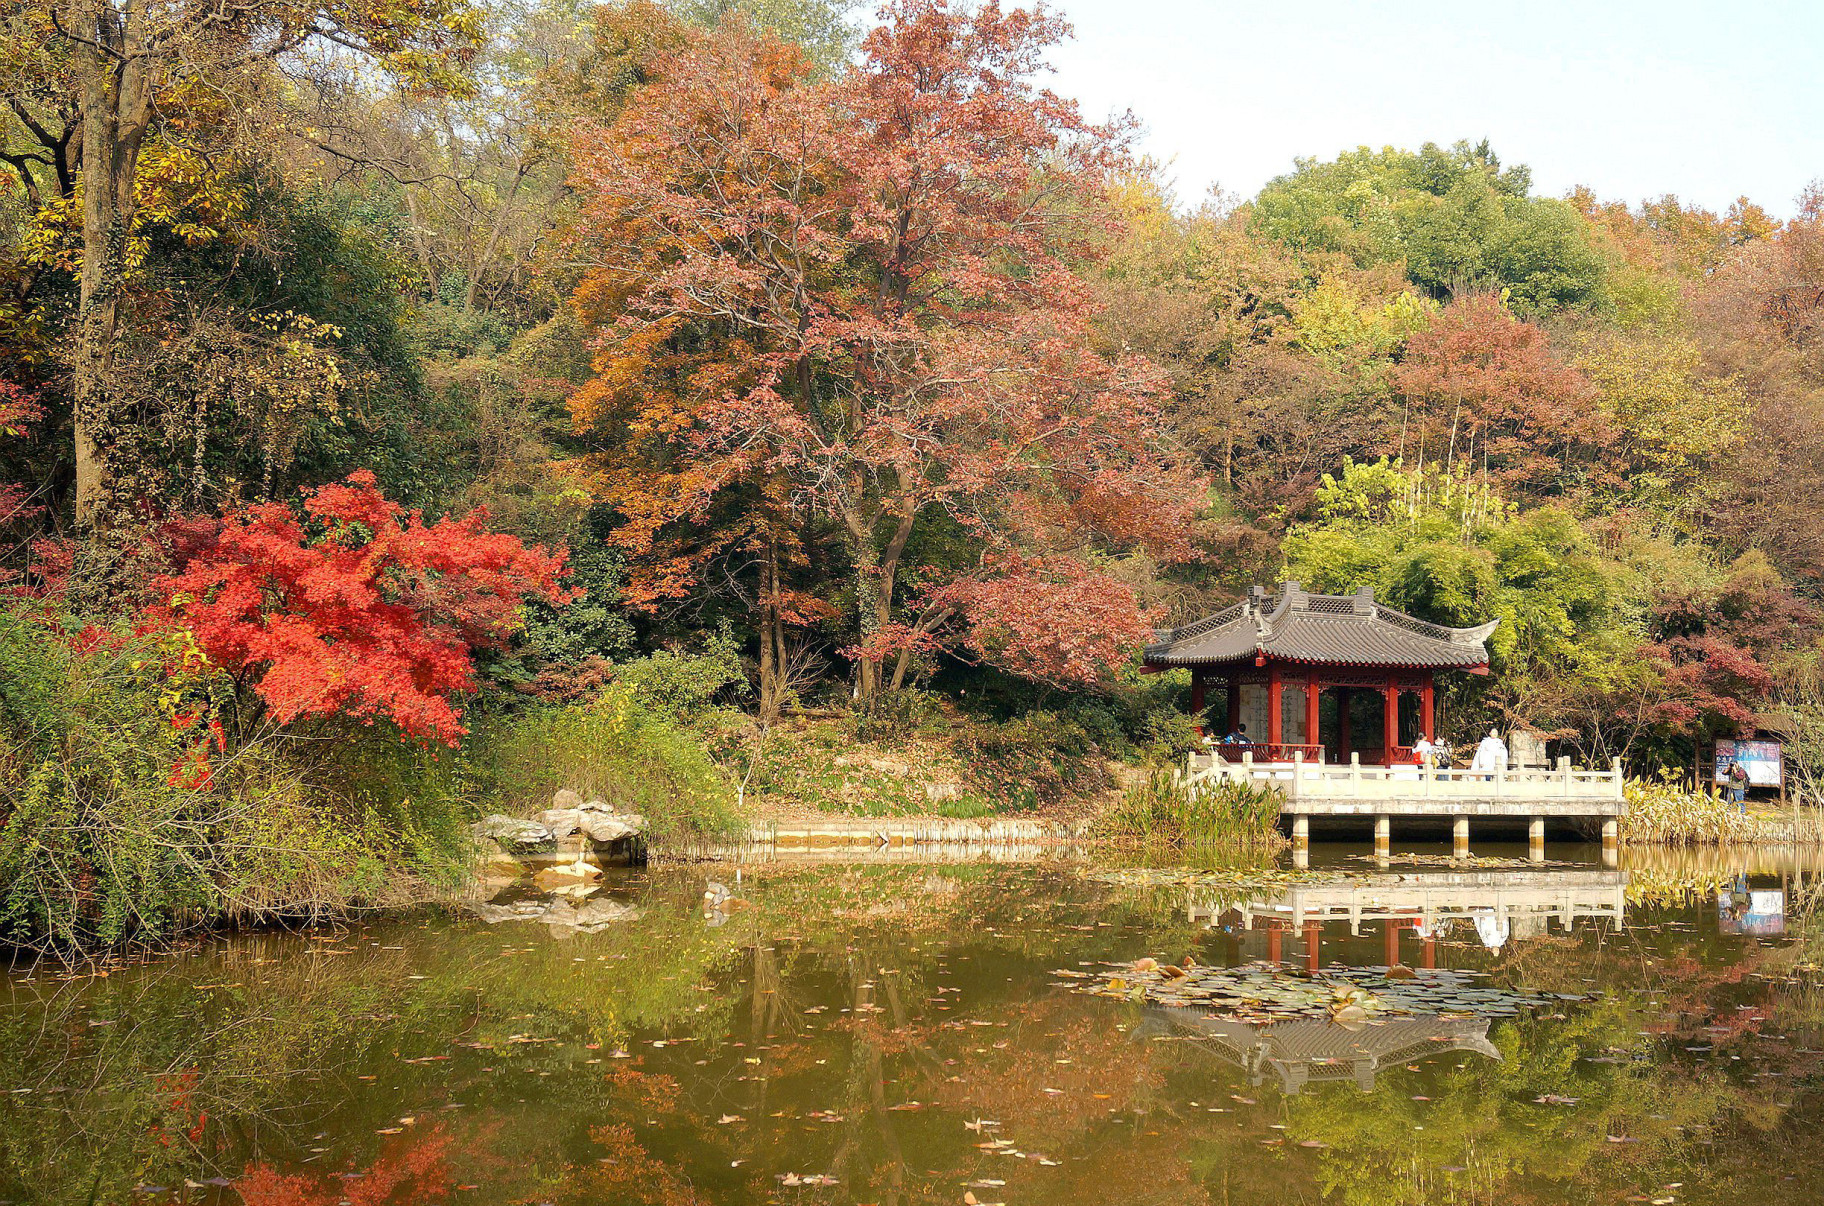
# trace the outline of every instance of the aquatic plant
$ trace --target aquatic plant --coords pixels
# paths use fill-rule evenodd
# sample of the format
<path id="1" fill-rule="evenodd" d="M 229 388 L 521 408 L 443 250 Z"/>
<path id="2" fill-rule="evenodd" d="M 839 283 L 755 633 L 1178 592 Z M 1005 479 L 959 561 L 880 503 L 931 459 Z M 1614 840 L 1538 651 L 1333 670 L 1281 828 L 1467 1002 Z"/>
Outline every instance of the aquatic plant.
<path id="1" fill-rule="evenodd" d="M 1277 828 L 1285 799 L 1277 788 L 1229 781 L 1192 785 L 1170 768 L 1156 767 L 1130 785 L 1108 817 L 1106 826 L 1117 835 L 1176 846 L 1220 846 L 1273 847 L 1285 843 Z"/>
<path id="2" fill-rule="evenodd" d="M 1793 841 L 1796 833 L 1791 819 L 1744 811 L 1737 805 L 1709 791 L 1695 791 L 1667 777 L 1630 781 L 1624 788 L 1628 811 L 1621 824 L 1621 837 L 1624 842 L 1689 845 Z"/>

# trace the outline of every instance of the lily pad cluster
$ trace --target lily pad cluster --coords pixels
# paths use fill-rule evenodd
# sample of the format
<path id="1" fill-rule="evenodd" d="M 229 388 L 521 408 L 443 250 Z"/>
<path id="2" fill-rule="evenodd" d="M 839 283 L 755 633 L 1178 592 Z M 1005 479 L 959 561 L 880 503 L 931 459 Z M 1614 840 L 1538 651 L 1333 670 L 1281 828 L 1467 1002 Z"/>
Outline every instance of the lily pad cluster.
<path id="1" fill-rule="evenodd" d="M 1099 971 L 1059 970 L 1062 984 L 1075 992 L 1160 1006 L 1202 1009 L 1211 1017 L 1257 1024 L 1296 1019 L 1326 1019 L 1341 1022 L 1364 1022 L 1414 1016 L 1469 1018 L 1513 1016 L 1552 1001 L 1585 999 L 1571 994 L 1551 994 L 1491 985 L 1486 973 L 1465 970 L 1368 967 L 1333 967 L 1314 974 L 1273 962 L 1257 961 L 1233 967 L 1214 967 L 1195 964 L 1163 965 L 1150 958 L 1127 964 L 1107 964 Z"/>

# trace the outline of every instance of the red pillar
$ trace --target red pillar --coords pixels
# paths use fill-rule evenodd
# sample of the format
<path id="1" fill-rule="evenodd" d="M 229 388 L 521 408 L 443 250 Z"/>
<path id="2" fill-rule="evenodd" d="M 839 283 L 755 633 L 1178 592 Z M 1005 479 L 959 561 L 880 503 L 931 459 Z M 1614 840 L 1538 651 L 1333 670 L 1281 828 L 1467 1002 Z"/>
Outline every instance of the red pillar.
<path id="1" fill-rule="evenodd" d="M 1268 700 L 1268 724 L 1267 743 L 1278 746 L 1282 741 L 1282 689 L 1280 669 L 1276 662 L 1269 667 Z"/>
<path id="2" fill-rule="evenodd" d="M 1434 698 L 1435 684 L 1433 676 L 1428 675 L 1421 691 L 1421 716 L 1422 730 L 1426 739 L 1435 741 L 1435 725 Z"/>
<path id="3" fill-rule="evenodd" d="M 1394 752 L 1398 745 L 1398 714 L 1399 692 L 1398 687 L 1390 683 L 1382 689 L 1384 718 L 1383 731 L 1383 749 L 1382 764 L 1389 767 L 1393 764 Z"/>
<path id="4" fill-rule="evenodd" d="M 1197 731 L 1201 734 L 1205 731 L 1203 714 L 1205 706 L 1205 679 L 1202 669 L 1192 668 L 1191 712 L 1196 724 Z"/>
<path id="5" fill-rule="evenodd" d="M 1351 753 L 1350 710 L 1351 697 L 1350 690 L 1344 686 L 1335 689 L 1337 704 L 1339 743 L 1337 761 L 1345 763 L 1349 761 Z"/>
<path id="6" fill-rule="evenodd" d="M 1320 743 L 1320 688 L 1316 672 L 1313 668 L 1307 674 L 1305 689 L 1305 744 L 1316 745 Z"/>
<path id="7" fill-rule="evenodd" d="M 1226 679 L 1228 724 L 1227 732 L 1236 732 L 1241 721 L 1240 685 L 1236 674 L 1231 672 Z"/>

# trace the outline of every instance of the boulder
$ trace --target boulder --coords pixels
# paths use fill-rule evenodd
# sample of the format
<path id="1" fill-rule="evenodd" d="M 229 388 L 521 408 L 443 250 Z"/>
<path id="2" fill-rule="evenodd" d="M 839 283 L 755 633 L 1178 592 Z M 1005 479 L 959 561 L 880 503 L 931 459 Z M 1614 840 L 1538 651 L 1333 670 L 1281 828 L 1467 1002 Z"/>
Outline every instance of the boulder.
<path id="1" fill-rule="evenodd" d="M 559 790 L 554 794 L 551 807 L 555 810 L 576 809 L 582 806 L 584 802 L 581 794 L 567 787 Z"/>
<path id="2" fill-rule="evenodd" d="M 476 823 L 474 833 L 478 839 L 490 839 L 505 848 L 533 846 L 552 841 L 553 834 L 544 826 L 535 821 L 493 814 Z"/>
<path id="3" fill-rule="evenodd" d="M 581 820 L 581 829 L 593 841 L 599 844 L 605 844 L 640 835 L 644 830 L 644 818 L 632 814 L 622 815 L 603 813 L 583 813 Z"/>
<path id="4" fill-rule="evenodd" d="M 561 838 L 569 836 L 578 830 L 582 815 L 576 807 L 549 809 L 535 814 L 533 820 L 547 829 L 553 838 Z"/>

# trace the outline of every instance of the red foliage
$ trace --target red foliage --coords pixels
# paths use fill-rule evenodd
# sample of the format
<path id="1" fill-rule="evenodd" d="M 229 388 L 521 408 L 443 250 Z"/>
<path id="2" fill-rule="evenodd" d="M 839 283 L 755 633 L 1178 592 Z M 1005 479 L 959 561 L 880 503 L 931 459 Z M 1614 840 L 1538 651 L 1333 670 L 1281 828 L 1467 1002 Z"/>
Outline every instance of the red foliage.
<path id="1" fill-rule="evenodd" d="M 955 614 L 960 643 L 977 658 L 1010 673 L 1066 687 L 1094 684 L 1152 638 L 1149 622 L 1130 585 L 1065 558 L 1042 562 L 1011 558 L 980 575 L 958 579 L 933 592 L 926 605 Z M 935 642 L 938 625 L 933 623 L 920 630 L 897 628 L 901 640 Z"/>
<path id="2" fill-rule="evenodd" d="M 371 472 L 361 471 L 306 495 L 303 521 L 281 503 L 254 506 L 187 548 L 182 570 L 158 583 L 165 601 L 155 618 L 190 631 L 212 663 L 237 674 L 254 674 L 253 687 L 279 723 L 307 716 L 346 715 L 368 723 L 387 717 L 408 735 L 453 743 L 464 730 L 450 697 L 474 689 L 473 651 L 500 646 L 519 625 L 519 608 L 526 597 L 561 603 L 571 597 L 558 586 L 565 553 L 527 547 L 514 537 L 486 531 L 484 512 L 430 523 L 382 497 Z"/>
<path id="3" fill-rule="evenodd" d="M 1596 454 L 1613 439 L 1586 378 L 1554 357 L 1544 330 L 1514 317 L 1496 297 L 1465 297 L 1437 313 L 1426 330 L 1413 334 L 1392 381 L 1411 403 L 1411 429 L 1404 433 L 1407 456 L 1434 462 L 1487 463 L 1492 472 L 1513 488 L 1537 495 L 1558 494 L 1578 472 L 1594 477 L 1604 474 Z"/>
<path id="4" fill-rule="evenodd" d="M 1075 269 L 1115 227 L 1104 188 L 1125 159 L 1124 131 L 1086 124 L 1071 103 L 1033 85 L 1048 49 L 1068 31 L 1053 14 L 983 5 L 961 13 L 936 0 L 894 0 L 851 71 L 825 84 L 808 80 L 795 54 L 738 22 L 690 36 L 649 65 L 652 78 L 608 129 L 578 129 L 573 146 L 590 270 L 575 301 L 597 331 L 596 377 L 571 400 L 580 429 L 601 436 L 595 484 L 630 521 L 619 537 L 636 556 L 635 591 L 676 593 L 722 544 L 663 541 L 664 531 L 702 532 L 727 496 L 741 490 L 778 516 L 830 516 L 855 566 L 861 687 L 872 689 L 884 654 L 940 639 L 928 617 L 955 618 L 956 606 L 915 611 L 898 592 L 915 581 L 924 600 L 943 568 L 919 564 L 918 530 L 940 517 L 961 529 L 981 556 L 1045 559 L 1093 544 L 1181 560 L 1204 486 L 1164 433 L 1161 374 L 1139 359 L 1096 355 L 1094 291 Z M 1005 629 L 1009 662 L 1079 676 L 1083 659 L 1117 651 L 1093 640 L 1040 653 L 1039 628 L 1010 617 L 1087 602 L 1080 573 L 1060 569 L 1014 582 L 959 581 L 956 597 Z M 1094 587 L 1095 605 L 1106 612 L 1117 596 Z"/>
<path id="5" fill-rule="evenodd" d="M 409 1138 L 396 1141 L 363 1172 L 354 1170 L 329 1176 L 281 1173 L 269 1165 L 251 1165 L 233 1186 L 245 1206 L 414 1206 L 423 1206 L 448 1200 L 454 1187 L 449 1165 L 452 1145 L 450 1136 L 437 1126 Z"/>

